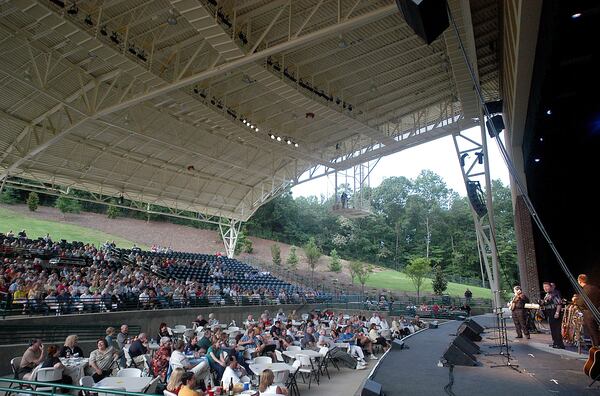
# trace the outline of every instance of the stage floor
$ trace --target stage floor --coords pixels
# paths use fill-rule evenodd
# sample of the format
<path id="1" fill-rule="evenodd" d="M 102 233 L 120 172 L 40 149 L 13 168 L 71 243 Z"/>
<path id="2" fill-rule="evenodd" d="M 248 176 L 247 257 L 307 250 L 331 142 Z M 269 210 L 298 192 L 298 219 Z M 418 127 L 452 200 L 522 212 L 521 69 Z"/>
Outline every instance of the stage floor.
<path id="1" fill-rule="evenodd" d="M 494 318 L 491 314 L 473 317 L 476 322 L 485 327 L 491 327 L 482 334 L 483 340 L 478 343 L 483 354 L 476 355 L 480 365 L 473 367 L 456 366 L 454 370 L 454 384 L 452 390 L 455 395 L 482 395 L 486 396 L 505 395 L 583 395 L 600 395 L 600 383 L 591 388 L 586 387 L 591 382 L 582 370 L 587 355 L 579 355 L 574 352 L 553 349 L 547 346 L 550 340 L 546 334 L 532 334 L 531 340 L 514 340 L 514 332 L 512 322 L 508 323 L 508 332 L 511 339 L 511 363 L 519 366 L 517 371 L 507 367 L 490 367 L 507 362 L 504 357 L 490 355 L 498 352 L 499 348 L 494 348 L 495 342 Z M 372 379 L 382 384 L 383 390 L 386 396 L 405 395 L 447 395 L 443 388 L 449 381 L 449 369 L 445 367 L 438 367 L 438 362 L 452 340 L 457 329 L 461 322 L 452 321 L 442 325 L 437 329 L 429 329 L 408 338 L 405 342 L 409 349 L 391 350 L 376 368 Z"/>

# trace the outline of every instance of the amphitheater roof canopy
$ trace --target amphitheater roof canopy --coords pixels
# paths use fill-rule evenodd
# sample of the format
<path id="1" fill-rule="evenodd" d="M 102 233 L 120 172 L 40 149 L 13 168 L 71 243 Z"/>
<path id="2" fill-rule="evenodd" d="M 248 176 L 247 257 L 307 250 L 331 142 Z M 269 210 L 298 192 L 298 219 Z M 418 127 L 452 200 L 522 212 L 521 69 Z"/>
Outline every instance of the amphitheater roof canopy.
<path id="1" fill-rule="evenodd" d="M 393 0 L 94 0 L 77 2 L 54 0 L 0 1 L 0 177 L 23 178 L 47 185 L 83 189 L 102 197 L 123 197 L 140 202 L 244 221 L 260 206 L 288 186 L 310 178 L 348 168 L 452 133 L 473 125 L 480 112 L 455 36 L 450 29 L 428 46 L 407 27 Z M 497 34 L 498 16 L 496 0 L 450 0 L 450 7 L 488 99 L 498 98 Z"/>

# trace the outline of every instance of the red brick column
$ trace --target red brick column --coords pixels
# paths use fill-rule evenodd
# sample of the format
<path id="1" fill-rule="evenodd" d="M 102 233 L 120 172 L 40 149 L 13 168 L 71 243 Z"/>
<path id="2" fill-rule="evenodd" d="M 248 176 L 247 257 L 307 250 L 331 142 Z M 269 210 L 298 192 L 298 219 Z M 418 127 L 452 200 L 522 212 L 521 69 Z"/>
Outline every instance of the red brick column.
<path id="1" fill-rule="evenodd" d="M 526 295 L 533 300 L 539 298 L 540 294 L 540 288 L 536 258 L 531 217 L 523 199 L 522 195 L 517 195 L 515 202 L 514 214 L 515 218 L 515 230 L 520 279 L 521 285 Z"/>

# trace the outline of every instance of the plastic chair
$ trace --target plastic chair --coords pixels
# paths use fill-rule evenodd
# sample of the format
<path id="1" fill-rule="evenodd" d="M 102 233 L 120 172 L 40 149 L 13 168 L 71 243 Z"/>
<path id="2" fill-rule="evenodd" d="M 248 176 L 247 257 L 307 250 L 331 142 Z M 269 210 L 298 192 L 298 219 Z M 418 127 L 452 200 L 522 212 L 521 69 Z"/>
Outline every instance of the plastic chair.
<path id="1" fill-rule="evenodd" d="M 116 376 L 119 377 L 141 377 L 142 372 L 143 371 L 137 368 L 126 368 L 118 371 Z"/>
<path id="2" fill-rule="evenodd" d="M 260 357 L 256 357 L 254 360 L 254 364 L 271 364 L 272 362 L 272 357 L 262 356 Z"/>
<path id="3" fill-rule="evenodd" d="M 305 381 L 304 374 L 308 374 L 309 382 L 309 390 L 311 385 L 313 377 L 319 386 L 319 380 L 318 371 L 315 367 L 311 358 L 306 355 L 299 354 L 295 356 L 298 362 L 299 361 L 301 365 L 298 370 L 301 374 L 304 382 Z"/>
<path id="4" fill-rule="evenodd" d="M 275 350 L 275 354 L 276 356 L 277 362 L 285 362 L 282 352 L 278 350 Z"/>
<path id="5" fill-rule="evenodd" d="M 297 360 L 292 364 L 293 370 L 289 373 L 287 381 L 285 385 L 286 387 L 289 391 L 289 396 L 299 396 L 300 394 L 296 379 L 298 373 L 301 366 L 301 364 L 299 360 Z"/>
<path id="6" fill-rule="evenodd" d="M 151 394 L 155 394 L 156 392 L 157 387 L 158 383 L 160 380 L 160 376 L 156 376 L 145 389 L 143 393 Z"/>
<path id="7" fill-rule="evenodd" d="M 41 382 L 50 382 L 52 383 L 56 381 L 60 381 L 62 378 L 63 368 L 58 368 L 51 367 L 47 368 L 41 368 L 37 370 L 36 381 Z M 38 391 L 52 391 L 53 387 L 51 386 L 37 386 L 35 390 Z"/>
<path id="8" fill-rule="evenodd" d="M 93 377 L 89 376 L 82 376 L 79 381 L 79 385 L 83 387 L 87 387 L 91 388 L 94 387 L 95 383 L 93 379 Z M 93 392 L 89 391 L 82 391 L 83 395 L 86 396 L 91 396 Z"/>

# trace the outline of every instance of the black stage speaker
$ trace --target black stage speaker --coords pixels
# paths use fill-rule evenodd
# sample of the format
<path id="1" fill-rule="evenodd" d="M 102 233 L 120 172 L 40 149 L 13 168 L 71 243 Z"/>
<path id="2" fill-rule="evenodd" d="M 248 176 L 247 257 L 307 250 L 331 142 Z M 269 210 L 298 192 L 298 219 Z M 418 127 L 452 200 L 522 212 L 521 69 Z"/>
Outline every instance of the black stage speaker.
<path id="1" fill-rule="evenodd" d="M 472 355 L 462 350 L 454 344 L 450 344 L 450 345 L 444 354 L 443 358 L 447 363 L 448 365 L 463 366 L 473 366 L 477 365 L 476 358 Z"/>
<path id="2" fill-rule="evenodd" d="M 466 323 L 462 323 L 459 327 L 457 331 L 457 336 L 463 335 L 464 336 L 471 340 L 471 341 L 478 342 L 482 340 L 482 338 L 477 332 L 472 330 Z"/>
<path id="3" fill-rule="evenodd" d="M 505 129 L 505 126 L 502 115 L 499 114 L 492 117 L 486 121 L 486 126 L 489 134 L 491 138 L 497 137 L 497 135 Z M 494 133 L 494 129 L 492 129 L 492 124 L 495 129 Z"/>
<path id="4" fill-rule="evenodd" d="M 367 379 L 361 393 L 361 396 L 378 396 L 382 395 L 382 385 L 370 379 Z"/>
<path id="5" fill-rule="evenodd" d="M 447 9 L 447 0 L 396 0 L 398 7 L 407 23 L 414 31 L 414 32 L 429 45 L 449 27 L 449 23 Z"/>
<path id="6" fill-rule="evenodd" d="M 487 212 L 486 200 L 479 181 L 475 181 L 469 180 L 467 183 L 467 194 L 470 201 L 477 215 L 481 217 L 485 215 Z"/>
<path id="7" fill-rule="evenodd" d="M 463 322 L 465 323 L 474 331 L 480 334 L 484 332 L 484 328 L 473 320 L 474 319 L 467 319 Z"/>
<path id="8" fill-rule="evenodd" d="M 503 100 L 499 99 L 501 100 L 486 102 L 485 104 L 485 108 L 490 115 L 501 113 L 503 112 Z"/>
<path id="9" fill-rule="evenodd" d="M 453 344 L 459 348 L 463 351 L 468 353 L 472 355 L 479 354 L 481 353 L 480 347 L 463 335 L 459 335 L 453 340 Z"/>

